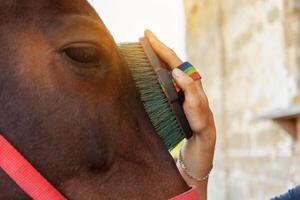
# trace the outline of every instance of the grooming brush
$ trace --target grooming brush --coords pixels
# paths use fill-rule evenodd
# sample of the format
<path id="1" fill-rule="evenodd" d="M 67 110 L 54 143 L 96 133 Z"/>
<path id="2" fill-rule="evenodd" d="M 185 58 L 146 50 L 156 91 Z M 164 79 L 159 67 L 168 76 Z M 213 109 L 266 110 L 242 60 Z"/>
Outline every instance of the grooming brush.
<path id="1" fill-rule="evenodd" d="M 156 131 L 160 136 L 168 149 L 171 150 L 175 147 L 185 138 L 189 139 L 192 135 L 192 131 L 183 110 L 183 106 L 184 97 L 183 93 L 177 89 L 175 82 L 172 78 L 171 73 L 163 66 L 167 66 L 159 58 L 152 49 L 150 44 L 146 38 L 141 38 L 138 43 L 125 43 L 118 45 L 125 58 L 134 80 L 139 91 L 140 97 L 144 105 L 144 107 Z M 190 67 L 185 65 L 183 71 L 191 72 Z"/>

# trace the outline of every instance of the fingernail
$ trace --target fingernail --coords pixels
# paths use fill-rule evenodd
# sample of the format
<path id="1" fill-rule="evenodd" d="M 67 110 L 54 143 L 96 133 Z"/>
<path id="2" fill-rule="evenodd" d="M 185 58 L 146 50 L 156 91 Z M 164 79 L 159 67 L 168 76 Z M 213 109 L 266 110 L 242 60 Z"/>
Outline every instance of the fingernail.
<path id="1" fill-rule="evenodd" d="M 149 34 L 150 30 L 148 29 L 147 28 L 144 32 L 145 34 Z"/>
<path id="2" fill-rule="evenodd" d="M 172 73 L 173 75 L 173 76 L 177 77 L 181 77 L 183 74 L 183 73 L 180 69 L 176 68 L 175 68 Z"/>

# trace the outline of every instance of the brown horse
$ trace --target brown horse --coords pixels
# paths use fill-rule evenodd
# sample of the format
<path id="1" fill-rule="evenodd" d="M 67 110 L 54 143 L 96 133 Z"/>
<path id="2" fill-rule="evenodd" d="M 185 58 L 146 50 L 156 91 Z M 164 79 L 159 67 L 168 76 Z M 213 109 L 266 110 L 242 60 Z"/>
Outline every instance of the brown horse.
<path id="1" fill-rule="evenodd" d="M 139 100 L 137 92 L 126 65 L 113 39 L 103 23 L 91 6 L 84 0 L 0 0 L 0 132 L 61 192 L 69 199 L 152 199 L 167 199 L 186 191 L 188 187 L 180 175 L 172 159 L 153 129 Z M 29 198 L 8 177 L 0 168 L 0 200 L 23 200 Z"/>

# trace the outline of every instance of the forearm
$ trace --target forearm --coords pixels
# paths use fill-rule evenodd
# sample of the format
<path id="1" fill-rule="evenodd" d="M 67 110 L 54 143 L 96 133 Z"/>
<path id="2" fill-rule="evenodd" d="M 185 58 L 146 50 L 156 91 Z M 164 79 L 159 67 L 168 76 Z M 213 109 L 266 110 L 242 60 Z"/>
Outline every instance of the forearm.
<path id="1" fill-rule="evenodd" d="M 203 137 L 208 135 L 213 137 L 215 134 L 215 129 L 213 125 L 204 132 L 200 134 L 196 134 L 189 140 L 185 141 L 183 146 L 181 150 L 182 159 L 186 167 L 195 177 L 205 177 L 210 171 L 212 167 L 213 161 L 214 152 L 215 144 L 215 139 L 210 138 L 207 140 Z M 195 185 L 198 191 L 200 200 L 207 200 L 207 192 L 208 180 L 202 181 L 196 181 L 189 177 L 186 173 L 177 161 L 177 165 L 179 170 L 186 182 L 190 185 Z"/>

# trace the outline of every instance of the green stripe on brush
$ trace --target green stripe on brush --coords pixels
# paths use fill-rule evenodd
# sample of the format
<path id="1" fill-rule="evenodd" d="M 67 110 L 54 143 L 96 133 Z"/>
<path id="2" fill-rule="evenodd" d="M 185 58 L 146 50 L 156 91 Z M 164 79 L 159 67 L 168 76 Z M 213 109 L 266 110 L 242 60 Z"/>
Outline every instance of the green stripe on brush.
<path id="1" fill-rule="evenodd" d="M 126 59 L 133 78 L 139 91 L 141 100 L 142 100 L 145 109 L 156 131 L 160 136 L 168 149 L 171 150 L 181 141 L 184 139 L 184 135 L 167 99 L 158 80 L 157 76 L 152 67 L 140 43 L 127 43 L 125 44 L 120 44 L 119 47 Z"/>

